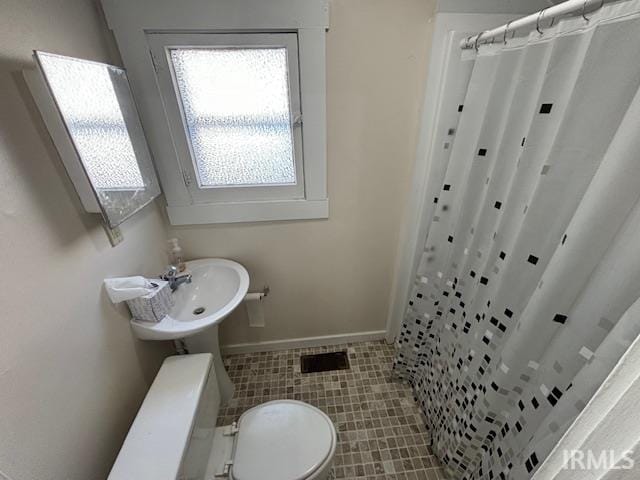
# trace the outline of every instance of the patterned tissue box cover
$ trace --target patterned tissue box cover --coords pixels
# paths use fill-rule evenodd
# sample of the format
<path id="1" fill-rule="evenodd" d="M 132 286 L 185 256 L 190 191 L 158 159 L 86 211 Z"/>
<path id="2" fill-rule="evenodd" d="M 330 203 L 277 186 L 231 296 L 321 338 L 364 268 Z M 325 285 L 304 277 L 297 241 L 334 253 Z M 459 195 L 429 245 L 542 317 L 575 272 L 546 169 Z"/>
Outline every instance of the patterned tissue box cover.
<path id="1" fill-rule="evenodd" d="M 153 283 L 159 286 L 151 293 L 147 295 L 130 300 L 126 302 L 134 319 L 137 320 L 152 322 L 159 322 L 169 313 L 175 302 L 170 288 L 168 282 L 154 279 Z"/>

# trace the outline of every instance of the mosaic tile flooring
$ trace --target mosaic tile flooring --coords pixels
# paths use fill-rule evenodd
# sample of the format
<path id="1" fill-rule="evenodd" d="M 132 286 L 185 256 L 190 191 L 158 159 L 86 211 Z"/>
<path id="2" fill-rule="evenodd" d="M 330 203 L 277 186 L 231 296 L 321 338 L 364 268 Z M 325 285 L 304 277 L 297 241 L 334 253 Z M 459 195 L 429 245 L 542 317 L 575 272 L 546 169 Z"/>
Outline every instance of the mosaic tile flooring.
<path id="1" fill-rule="evenodd" d="M 227 356 L 223 361 L 236 388 L 235 395 L 227 406 L 220 411 L 217 425 L 226 425 L 238 419 L 244 411 L 263 402 L 279 399 L 294 399 L 307 402 L 321 409 L 331 417 L 339 432 L 334 471 L 336 479 L 364 478 L 369 479 L 437 480 L 446 478 L 442 468 L 428 445 L 428 434 L 422 414 L 414 401 L 410 387 L 390 378 L 390 371 L 392 363 L 393 348 L 380 341 L 333 346 Z M 349 370 L 304 374 L 300 374 L 300 355 L 305 354 L 344 350 L 348 351 L 351 366 Z"/>

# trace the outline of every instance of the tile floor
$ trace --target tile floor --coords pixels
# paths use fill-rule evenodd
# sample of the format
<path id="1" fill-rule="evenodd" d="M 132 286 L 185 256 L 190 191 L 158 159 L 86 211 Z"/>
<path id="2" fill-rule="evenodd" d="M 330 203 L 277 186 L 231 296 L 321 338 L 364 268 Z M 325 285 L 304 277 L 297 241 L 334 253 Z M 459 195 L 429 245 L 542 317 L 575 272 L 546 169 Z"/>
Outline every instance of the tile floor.
<path id="1" fill-rule="evenodd" d="M 410 387 L 390 378 L 393 348 L 381 341 L 282 351 L 227 356 L 223 361 L 236 388 L 235 395 L 228 405 L 219 412 L 218 425 L 225 425 L 237 420 L 244 411 L 263 402 L 279 399 L 295 399 L 307 402 L 323 410 L 332 418 L 338 431 L 338 436 L 334 472 L 337 479 L 365 478 L 370 479 L 436 480 L 445 478 L 444 471 L 428 445 L 428 434 L 422 414 L 414 401 Z M 351 366 L 349 370 L 304 374 L 300 374 L 300 355 L 305 354 L 344 350 L 348 351 Z"/>

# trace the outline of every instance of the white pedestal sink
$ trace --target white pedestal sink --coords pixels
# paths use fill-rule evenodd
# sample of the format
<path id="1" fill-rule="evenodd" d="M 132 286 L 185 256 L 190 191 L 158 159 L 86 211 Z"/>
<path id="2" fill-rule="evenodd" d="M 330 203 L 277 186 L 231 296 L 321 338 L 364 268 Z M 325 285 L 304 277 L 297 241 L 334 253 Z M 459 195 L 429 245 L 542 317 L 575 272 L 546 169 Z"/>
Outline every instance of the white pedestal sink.
<path id="1" fill-rule="evenodd" d="M 131 320 L 132 328 L 137 337 L 143 340 L 171 340 L 184 339 L 190 352 L 195 353 L 209 352 L 213 354 L 213 360 L 223 404 L 232 397 L 234 388 L 224 367 L 220 353 L 218 337 L 218 326 L 243 300 L 249 288 L 249 275 L 243 266 L 231 260 L 212 258 L 187 262 L 187 271 L 192 274 L 192 283 L 180 285 L 174 293 L 175 305 L 169 314 L 160 322 L 156 323 Z"/>

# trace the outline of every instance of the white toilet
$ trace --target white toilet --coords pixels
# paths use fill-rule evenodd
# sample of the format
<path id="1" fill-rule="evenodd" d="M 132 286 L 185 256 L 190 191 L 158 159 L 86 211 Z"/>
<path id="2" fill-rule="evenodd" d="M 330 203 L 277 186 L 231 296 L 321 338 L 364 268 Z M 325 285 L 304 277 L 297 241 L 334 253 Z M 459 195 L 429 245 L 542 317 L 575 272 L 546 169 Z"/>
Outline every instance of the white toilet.
<path id="1" fill-rule="evenodd" d="M 131 427 L 107 480 L 214 480 L 218 478 L 234 480 L 325 480 L 330 478 L 337 439 L 335 427 L 328 416 L 319 409 L 303 402 L 292 400 L 276 400 L 259 405 L 244 412 L 236 424 L 223 427 L 215 427 L 220 404 L 220 396 L 210 353 L 170 357 L 166 359 L 156 377 Z"/>

